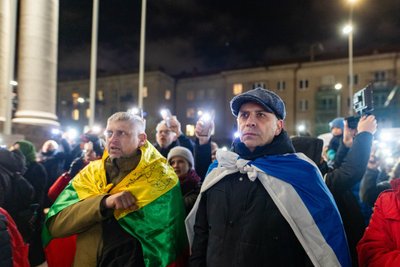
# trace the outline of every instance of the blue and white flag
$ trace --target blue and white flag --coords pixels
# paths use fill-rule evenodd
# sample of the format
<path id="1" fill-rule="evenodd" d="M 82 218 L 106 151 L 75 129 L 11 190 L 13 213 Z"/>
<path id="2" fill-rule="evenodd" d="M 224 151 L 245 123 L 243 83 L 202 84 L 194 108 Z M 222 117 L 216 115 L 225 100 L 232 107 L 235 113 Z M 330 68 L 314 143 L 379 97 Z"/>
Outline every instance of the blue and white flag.
<path id="1" fill-rule="evenodd" d="M 323 180 L 320 171 L 311 160 L 301 153 L 267 156 L 256 159 L 252 161 L 241 159 L 238 154 L 228 151 L 217 150 L 217 160 L 210 166 L 208 174 L 203 183 L 200 194 L 193 208 L 186 219 L 186 226 L 190 243 L 193 241 L 193 228 L 196 212 L 201 198 L 201 194 L 226 176 L 236 172 L 247 173 L 249 179 L 253 181 L 258 178 L 277 206 L 281 213 L 290 225 L 299 241 L 315 266 L 351 266 L 350 256 L 346 237 L 340 215 L 332 195 Z"/>

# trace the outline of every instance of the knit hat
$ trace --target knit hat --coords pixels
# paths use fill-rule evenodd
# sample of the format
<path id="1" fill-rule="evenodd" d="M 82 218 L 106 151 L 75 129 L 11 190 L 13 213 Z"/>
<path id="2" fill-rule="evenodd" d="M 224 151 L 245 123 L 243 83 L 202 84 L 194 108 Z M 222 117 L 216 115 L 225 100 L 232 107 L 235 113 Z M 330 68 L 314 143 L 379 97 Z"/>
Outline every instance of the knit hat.
<path id="1" fill-rule="evenodd" d="M 34 145 L 30 142 L 25 140 L 20 140 L 22 141 L 18 141 L 14 144 L 18 144 L 19 145 L 19 149 L 25 157 L 25 159 L 28 166 L 31 162 L 35 162 L 36 160 L 36 150 Z"/>
<path id="2" fill-rule="evenodd" d="M 344 126 L 344 119 L 345 118 L 339 117 L 337 118 L 336 118 L 329 123 L 329 125 L 330 129 L 335 128 L 340 128 L 343 132 Z"/>
<path id="3" fill-rule="evenodd" d="M 236 96 L 231 100 L 230 104 L 231 110 L 234 116 L 237 117 L 241 106 L 247 102 L 255 102 L 259 104 L 268 112 L 273 113 L 280 119 L 285 119 L 286 114 L 285 107 L 284 103 L 280 97 L 272 91 L 259 87 Z"/>
<path id="4" fill-rule="evenodd" d="M 167 159 L 168 163 L 173 157 L 179 156 L 182 157 L 186 160 L 187 160 L 193 170 L 194 168 L 194 159 L 191 151 L 188 149 L 184 147 L 180 146 L 175 146 L 177 147 L 173 147 L 168 154 Z"/>

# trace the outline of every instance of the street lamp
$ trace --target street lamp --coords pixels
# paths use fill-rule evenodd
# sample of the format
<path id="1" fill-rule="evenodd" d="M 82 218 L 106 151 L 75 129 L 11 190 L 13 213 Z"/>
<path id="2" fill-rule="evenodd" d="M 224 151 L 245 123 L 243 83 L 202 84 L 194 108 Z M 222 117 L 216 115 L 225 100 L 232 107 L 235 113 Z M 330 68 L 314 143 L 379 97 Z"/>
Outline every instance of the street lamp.
<path id="1" fill-rule="evenodd" d="M 348 46 L 349 68 L 348 72 L 349 78 L 349 97 L 350 101 L 349 114 L 351 116 L 353 115 L 353 111 L 352 107 L 353 103 L 353 88 L 354 84 L 353 65 L 353 25 L 352 21 L 354 4 L 358 1 L 356 0 L 347 0 L 350 6 L 349 19 L 349 21 L 347 25 L 343 28 L 343 33 L 348 35 Z"/>
<path id="2" fill-rule="evenodd" d="M 334 85 L 334 89 L 337 91 L 337 95 L 336 98 L 337 96 L 336 102 L 337 100 L 337 116 L 335 117 L 340 117 L 341 113 L 341 95 L 340 91 L 342 88 L 343 87 L 341 83 L 337 83 Z"/>

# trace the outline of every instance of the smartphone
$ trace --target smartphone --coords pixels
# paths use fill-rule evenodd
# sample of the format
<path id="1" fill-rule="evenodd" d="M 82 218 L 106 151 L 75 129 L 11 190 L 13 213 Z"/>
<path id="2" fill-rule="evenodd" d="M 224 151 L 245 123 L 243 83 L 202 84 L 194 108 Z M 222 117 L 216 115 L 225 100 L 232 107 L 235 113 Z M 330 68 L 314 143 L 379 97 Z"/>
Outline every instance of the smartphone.
<path id="1" fill-rule="evenodd" d="M 214 119 L 214 114 L 213 112 L 209 113 L 205 112 L 200 118 L 199 121 L 202 125 L 202 130 L 200 134 L 198 135 L 203 136 L 207 136 L 209 135 L 211 130 L 212 130 L 212 123 Z"/>
<path id="2" fill-rule="evenodd" d="M 170 127 L 170 120 L 172 116 L 172 115 L 169 109 L 162 109 L 160 112 L 161 115 L 163 119 L 166 123 L 167 127 Z"/>

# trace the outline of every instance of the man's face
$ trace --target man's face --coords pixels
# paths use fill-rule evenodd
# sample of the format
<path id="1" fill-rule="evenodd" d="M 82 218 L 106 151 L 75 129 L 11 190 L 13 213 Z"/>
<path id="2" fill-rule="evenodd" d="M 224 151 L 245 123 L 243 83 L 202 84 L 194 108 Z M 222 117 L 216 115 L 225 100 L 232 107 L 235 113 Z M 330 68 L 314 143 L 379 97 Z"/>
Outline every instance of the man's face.
<path id="1" fill-rule="evenodd" d="M 262 106 L 254 102 L 248 102 L 243 104 L 240 108 L 237 119 L 238 127 L 240 134 L 240 139 L 246 146 L 250 151 L 254 151 L 257 146 L 263 146 L 267 144 L 271 143 L 275 136 L 279 135 L 282 130 L 283 126 L 283 121 L 278 119 L 275 114 L 265 111 Z"/>
<path id="2" fill-rule="evenodd" d="M 109 155 L 112 159 L 115 158 L 128 157 L 133 155 L 137 150 L 139 146 L 143 145 L 146 140 L 146 135 L 143 133 L 138 135 L 137 132 L 132 126 L 130 122 L 124 121 L 111 121 L 107 126 L 106 131 L 106 147 Z"/>
<path id="3" fill-rule="evenodd" d="M 156 140 L 159 146 L 163 148 L 165 148 L 167 147 L 174 141 L 175 133 L 170 130 L 167 126 L 166 124 L 161 124 L 158 129 L 157 133 L 156 134 Z"/>
<path id="4" fill-rule="evenodd" d="M 176 156 L 172 158 L 171 158 L 169 162 L 170 164 L 173 168 L 178 177 L 182 177 L 186 175 L 189 171 L 190 170 L 190 166 L 187 160 L 184 158 L 180 156 Z"/>

